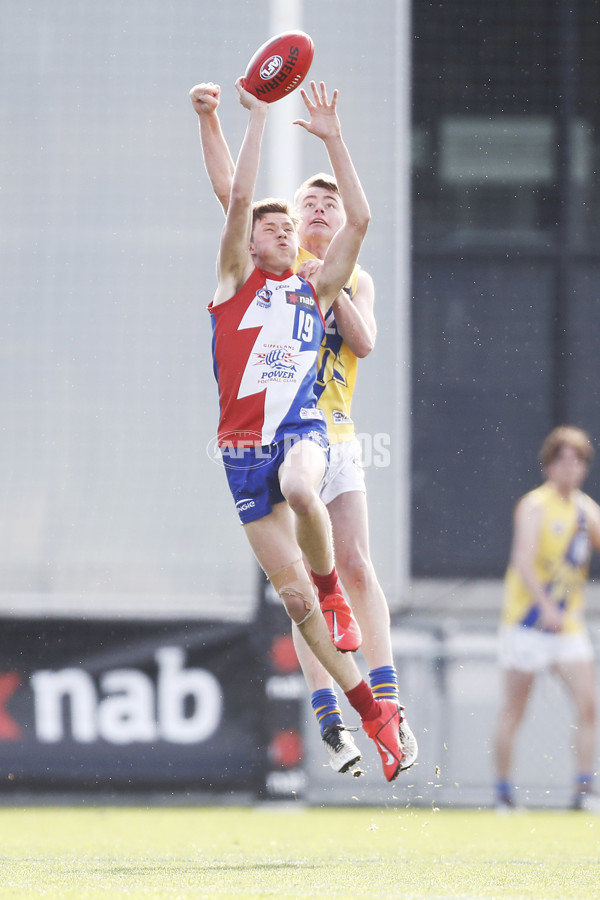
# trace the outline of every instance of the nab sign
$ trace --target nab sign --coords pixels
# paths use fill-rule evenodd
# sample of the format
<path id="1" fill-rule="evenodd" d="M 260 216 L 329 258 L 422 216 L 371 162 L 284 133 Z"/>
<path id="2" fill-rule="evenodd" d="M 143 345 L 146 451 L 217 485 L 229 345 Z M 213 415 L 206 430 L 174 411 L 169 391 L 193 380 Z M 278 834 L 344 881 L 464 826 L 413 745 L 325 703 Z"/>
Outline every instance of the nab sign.
<path id="1" fill-rule="evenodd" d="M 33 673 L 30 679 L 34 697 L 34 724 L 36 736 L 40 742 L 57 743 L 64 739 L 68 728 L 73 740 L 80 743 L 92 743 L 100 739 L 114 744 L 153 743 L 160 739 L 177 744 L 188 744 L 206 741 L 217 732 L 222 716 L 223 702 L 220 683 L 211 672 L 201 669 L 184 669 L 185 655 L 181 647 L 164 647 L 154 653 L 158 664 L 157 682 L 140 670 L 123 668 L 109 670 L 99 676 L 97 689 L 91 674 L 81 669 L 67 668 L 56 671 L 42 670 Z"/>
<path id="2" fill-rule="evenodd" d="M 118 786 L 125 784 L 130 788 L 180 784 L 202 790 L 255 789 L 261 782 L 264 758 L 260 663 L 251 639 L 251 626 L 216 623 L 136 623 L 46 620 L 35 631 L 30 620 L 9 620 L 0 631 L 0 657 L 4 671 L 0 672 L 0 787 L 52 785 L 63 787 Z"/>

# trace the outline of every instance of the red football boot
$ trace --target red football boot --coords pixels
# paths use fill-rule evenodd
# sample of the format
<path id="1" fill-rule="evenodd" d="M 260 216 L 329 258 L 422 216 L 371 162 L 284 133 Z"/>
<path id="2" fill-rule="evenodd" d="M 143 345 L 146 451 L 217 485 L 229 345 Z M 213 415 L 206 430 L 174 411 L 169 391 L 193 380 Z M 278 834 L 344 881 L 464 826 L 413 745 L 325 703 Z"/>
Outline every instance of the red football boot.
<path id="1" fill-rule="evenodd" d="M 343 652 L 354 652 L 360 647 L 362 640 L 361 632 L 350 607 L 341 593 L 328 594 L 320 603 L 321 608 L 333 642 L 337 649 Z"/>
<path id="2" fill-rule="evenodd" d="M 404 754 L 400 738 L 400 710 L 395 700 L 378 700 L 382 712 L 378 718 L 368 721 L 363 721 L 362 726 L 368 736 L 374 740 L 381 758 L 386 779 L 390 782 L 396 778 L 401 770 Z"/>

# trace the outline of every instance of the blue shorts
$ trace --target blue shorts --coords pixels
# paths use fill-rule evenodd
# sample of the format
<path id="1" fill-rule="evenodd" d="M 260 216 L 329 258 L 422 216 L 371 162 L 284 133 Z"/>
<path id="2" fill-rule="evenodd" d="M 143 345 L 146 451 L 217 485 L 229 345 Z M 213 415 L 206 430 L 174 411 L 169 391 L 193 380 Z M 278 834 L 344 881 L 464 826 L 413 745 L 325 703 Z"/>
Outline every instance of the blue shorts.
<path id="1" fill-rule="evenodd" d="M 278 476 L 278 472 L 288 450 L 299 440 L 309 440 L 321 447 L 326 456 L 326 466 L 329 458 L 329 444 L 325 429 L 313 423 L 305 429 L 300 429 L 292 438 L 263 447 L 221 447 L 222 458 L 229 485 L 241 523 L 246 524 L 264 517 L 271 513 L 274 505 L 285 500 L 281 492 Z"/>

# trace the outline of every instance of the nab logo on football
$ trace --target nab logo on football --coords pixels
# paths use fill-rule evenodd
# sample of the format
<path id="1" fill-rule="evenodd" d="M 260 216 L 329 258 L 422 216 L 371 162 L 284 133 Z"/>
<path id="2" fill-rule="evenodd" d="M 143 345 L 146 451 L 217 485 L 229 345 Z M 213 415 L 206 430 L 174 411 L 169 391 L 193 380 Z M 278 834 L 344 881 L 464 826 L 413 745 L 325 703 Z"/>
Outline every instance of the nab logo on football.
<path id="1" fill-rule="evenodd" d="M 269 80 L 277 74 L 283 65 L 283 61 L 282 57 L 278 55 L 274 55 L 267 60 L 262 66 L 260 70 L 260 77 L 264 80 Z"/>

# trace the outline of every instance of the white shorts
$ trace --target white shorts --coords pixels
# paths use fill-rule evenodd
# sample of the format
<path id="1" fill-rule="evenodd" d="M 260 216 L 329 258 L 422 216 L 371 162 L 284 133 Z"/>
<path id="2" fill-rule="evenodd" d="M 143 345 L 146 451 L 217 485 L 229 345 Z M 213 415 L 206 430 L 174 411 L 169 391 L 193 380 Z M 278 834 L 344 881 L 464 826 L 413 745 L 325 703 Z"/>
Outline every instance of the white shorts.
<path id="1" fill-rule="evenodd" d="M 564 663 L 590 661 L 594 659 L 594 651 L 590 638 L 586 631 L 571 633 L 552 633 L 518 625 L 505 625 L 500 628 L 499 635 L 498 657 L 500 668 L 528 672 L 541 672 L 550 668 L 555 664 Z"/>
<path id="2" fill-rule="evenodd" d="M 319 491 L 321 499 L 327 505 L 338 496 L 344 493 L 352 491 L 359 491 L 366 493 L 365 479 L 361 457 L 361 447 L 358 440 L 351 440 L 330 445 L 330 460 L 328 469 L 320 485 Z"/>

